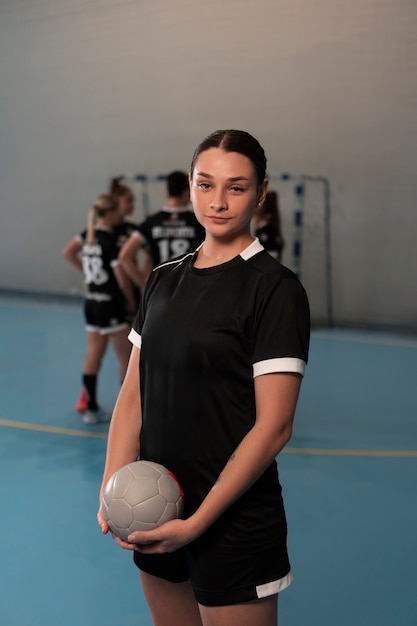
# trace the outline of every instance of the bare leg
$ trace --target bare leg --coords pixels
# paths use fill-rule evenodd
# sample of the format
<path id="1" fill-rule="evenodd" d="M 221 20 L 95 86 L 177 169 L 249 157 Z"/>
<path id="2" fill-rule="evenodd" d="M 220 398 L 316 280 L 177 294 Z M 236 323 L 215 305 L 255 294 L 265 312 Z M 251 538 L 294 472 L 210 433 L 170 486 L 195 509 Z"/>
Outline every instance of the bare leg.
<path id="1" fill-rule="evenodd" d="M 190 582 L 178 583 L 172 583 L 140 571 L 140 579 L 145 596 L 152 615 L 154 626 L 202 626 L 202 622 L 200 616 L 197 603 Z"/>
<path id="2" fill-rule="evenodd" d="M 87 331 L 87 350 L 84 362 L 83 370 L 83 374 L 94 375 L 98 374 L 102 360 L 106 351 L 108 340 L 108 336 L 99 334 L 98 332 Z"/>
<path id="3" fill-rule="evenodd" d="M 128 332 L 126 328 L 122 330 L 114 333 L 108 336 L 110 340 L 118 361 L 120 382 L 122 382 L 125 376 L 130 355 L 132 345 L 128 338 Z"/>
<path id="4" fill-rule="evenodd" d="M 277 612 L 278 598 L 277 594 L 258 600 L 234 605 L 215 607 L 199 606 L 203 624 L 203 626 L 277 626 L 278 622 L 278 610 Z"/>

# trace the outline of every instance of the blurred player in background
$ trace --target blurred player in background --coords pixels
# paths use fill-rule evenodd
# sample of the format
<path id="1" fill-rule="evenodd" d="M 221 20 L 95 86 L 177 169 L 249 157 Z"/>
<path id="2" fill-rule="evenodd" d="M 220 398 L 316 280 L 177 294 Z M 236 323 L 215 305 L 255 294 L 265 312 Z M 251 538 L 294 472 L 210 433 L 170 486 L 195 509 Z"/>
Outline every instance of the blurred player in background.
<path id="1" fill-rule="evenodd" d="M 117 246 L 120 251 L 133 233 L 137 230 L 138 224 L 129 219 L 133 213 L 135 206 L 135 199 L 132 190 L 119 178 L 113 178 L 110 185 L 110 192 L 117 200 L 119 209 L 124 219 L 118 224 L 114 228 Z M 152 267 L 152 260 L 148 254 L 142 255 L 143 263 L 141 267 L 135 258 L 136 267 L 135 270 L 136 284 L 132 280 L 137 307 L 138 308 L 140 301 L 141 291 L 145 285 L 147 277 Z"/>
<path id="2" fill-rule="evenodd" d="M 257 207 L 251 222 L 251 228 L 254 236 L 258 237 L 264 248 L 275 258 L 280 261 L 282 260 L 282 254 L 285 243 L 281 229 L 281 223 L 278 192 L 272 190 L 267 192 L 264 202 Z"/>
<path id="3" fill-rule="evenodd" d="M 197 220 L 190 204 L 189 184 L 187 175 L 181 171 L 173 171 L 168 176 L 166 180 L 167 203 L 160 211 L 150 216 L 141 224 L 133 232 L 121 250 L 119 257 L 126 272 L 137 286 L 143 287 L 143 273 L 138 271 L 137 256 L 140 250 L 147 252 L 151 257 L 153 266 L 176 257 L 196 248 L 202 241 L 204 237 L 204 230 Z"/>
<path id="4" fill-rule="evenodd" d="M 97 382 L 100 368 L 109 341 L 115 352 L 118 363 L 120 380 L 123 381 L 130 353 L 130 345 L 127 337 L 130 320 L 136 313 L 137 307 L 134 299 L 132 285 L 125 273 L 118 260 L 119 251 L 115 229 L 123 220 L 123 215 L 116 197 L 110 194 L 101 194 L 90 210 L 87 229 L 69 241 L 62 251 L 63 257 L 74 267 L 83 274 L 86 287 L 84 308 L 87 336 L 87 349 L 82 372 L 82 382 L 86 395 L 86 403 L 83 421 L 90 425 L 106 419 L 106 414 L 99 406 L 97 400 Z"/>
<path id="5" fill-rule="evenodd" d="M 120 250 L 131 234 L 137 227 L 137 223 L 131 220 L 135 207 L 135 197 L 131 188 L 123 182 L 123 177 L 114 177 L 111 181 L 109 187 L 109 193 L 115 197 L 118 203 L 119 209 L 123 219 L 114 229 L 117 235 L 117 243 Z"/>
<path id="6" fill-rule="evenodd" d="M 135 198 L 133 192 L 129 186 L 124 183 L 122 177 L 115 177 L 110 181 L 109 192 L 117 201 L 119 213 L 119 222 L 112 227 L 116 238 L 116 245 L 119 252 L 131 234 L 138 225 L 134 222 L 130 220 L 135 208 Z M 132 286 L 135 303 L 134 314 L 132 319 L 132 312 L 127 311 L 127 316 L 130 322 L 131 322 L 139 306 L 141 294 L 141 290 L 144 286 L 152 264 L 149 256 L 143 257 L 145 261 L 143 268 L 137 265 L 136 272 L 136 277 L 141 286 L 137 285 L 132 282 Z M 76 410 L 81 413 L 84 413 L 88 407 L 87 390 L 82 386 L 80 393 L 79 398 L 76 404 Z"/>

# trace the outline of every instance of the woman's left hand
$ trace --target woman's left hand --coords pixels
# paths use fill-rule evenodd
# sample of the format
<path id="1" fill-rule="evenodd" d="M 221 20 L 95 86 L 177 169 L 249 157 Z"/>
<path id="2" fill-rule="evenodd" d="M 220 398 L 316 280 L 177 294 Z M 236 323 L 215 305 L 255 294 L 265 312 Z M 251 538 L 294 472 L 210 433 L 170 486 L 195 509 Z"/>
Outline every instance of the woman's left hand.
<path id="1" fill-rule="evenodd" d="M 192 530 L 189 520 L 175 519 L 164 524 L 158 528 L 147 531 L 137 531 L 129 535 L 128 539 L 129 543 L 136 544 L 134 549 L 144 554 L 153 554 L 170 553 L 175 551 L 194 540 L 198 536 Z"/>

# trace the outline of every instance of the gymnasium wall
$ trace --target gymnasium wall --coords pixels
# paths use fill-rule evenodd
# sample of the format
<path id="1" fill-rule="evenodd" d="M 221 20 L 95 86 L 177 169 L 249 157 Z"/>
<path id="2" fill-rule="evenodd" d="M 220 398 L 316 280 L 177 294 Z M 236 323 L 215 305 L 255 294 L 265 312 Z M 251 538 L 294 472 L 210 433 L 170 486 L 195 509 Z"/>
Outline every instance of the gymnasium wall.
<path id="1" fill-rule="evenodd" d="M 255 134 L 266 148 L 269 172 L 317 175 L 329 179 L 331 187 L 331 255 L 334 321 L 340 323 L 417 327 L 417 213 L 416 206 L 417 190 L 417 5 L 415 0 L 279 0 L 131 0 L 0 0 L 0 288 L 59 293 L 81 292 L 81 278 L 59 257 L 64 243 L 84 227 L 88 208 L 113 175 L 144 172 L 151 176 L 178 168 L 188 169 L 194 147 L 208 132 L 225 127 L 243 128 Z M 155 191 L 155 211 L 160 200 Z"/>

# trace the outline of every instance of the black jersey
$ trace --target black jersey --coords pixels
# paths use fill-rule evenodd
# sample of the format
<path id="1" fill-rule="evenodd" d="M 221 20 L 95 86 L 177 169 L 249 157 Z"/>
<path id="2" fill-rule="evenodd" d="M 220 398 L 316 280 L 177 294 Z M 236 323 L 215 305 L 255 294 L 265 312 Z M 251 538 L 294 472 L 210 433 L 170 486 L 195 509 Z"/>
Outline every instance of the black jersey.
<path id="1" fill-rule="evenodd" d="M 308 353 L 310 325 L 308 300 L 304 289 L 294 274 L 271 257 L 256 239 L 247 249 L 231 261 L 210 268 L 198 269 L 193 266 L 194 253 L 161 265 L 154 269 L 148 281 L 139 313 L 129 337 L 141 350 L 140 367 L 142 408 L 141 457 L 162 463 L 178 476 L 186 495 L 186 516 L 197 508 L 217 479 L 233 452 L 255 422 L 254 377 L 271 372 L 294 372 L 303 375 Z M 285 519 L 275 462 L 240 500 L 250 502 L 250 506 L 244 507 L 247 524 L 260 529 L 267 519 Z M 262 503 L 262 514 L 256 511 Z"/>
<path id="2" fill-rule="evenodd" d="M 96 226 L 95 231 L 94 242 L 91 246 L 87 241 L 87 234 L 84 230 L 79 236 L 82 246 L 81 256 L 84 278 L 87 289 L 86 298 L 98 301 L 106 301 L 115 300 L 123 302 L 123 296 L 113 271 L 113 266 L 117 264 L 118 250 L 116 237 L 114 231 L 103 227 Z"/>
<path id="3" fill-rule="evenodd" d="M 204 238 L 205 232 L 203 228 L 197 220 L 192 210 L 177 209 L 165 208 L 157 213 L 148 217 L 135 231 L 138 237 L 142 237 L 152 257 L 155 265 L 181 255 L 185 254 L 190 251 L 194 251 Z"/>
<path id="4" fill-rule="evenodd" d="M 115 234 L 117 248 L 120 250 L 131 234 L 137 229 L 138 225 L 133 222 L 128 221 L 124 221 L 114 227 L 113 230 Z"/>
<path id="5" fill-rule="evenodd" d="M 282 242 L 280 238 L 276 235 L 275 231 L 270 224 L 265 223 L 255 230 L 255 235 L 259 240 L 263 247 L 273 256 L 278 259 L 279 259 L 282 252 Z"/>
<path id="6" fill-rule="evenodd" d="M 136 230 L 138 226 L 134 223 L 129 221 L 124 221 L 113 228 L 116 240 L 116 246 L 119 252 L 124 244 L 128 239 L 132 233 Z M 131 281 L 132 283 L 133 296 L 135 300 L 137 310 L 141 299 L 141 292 L 140 288 Z"/>

